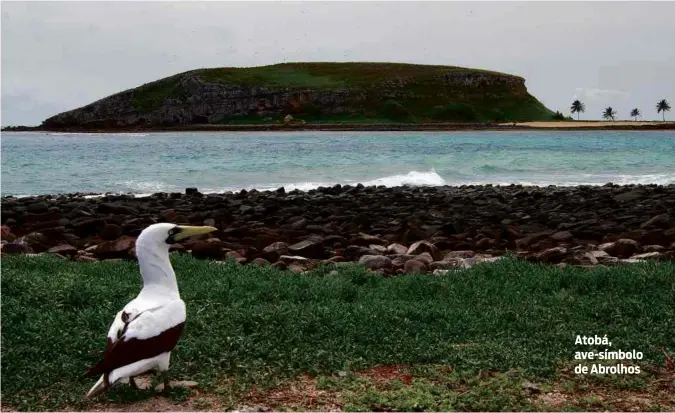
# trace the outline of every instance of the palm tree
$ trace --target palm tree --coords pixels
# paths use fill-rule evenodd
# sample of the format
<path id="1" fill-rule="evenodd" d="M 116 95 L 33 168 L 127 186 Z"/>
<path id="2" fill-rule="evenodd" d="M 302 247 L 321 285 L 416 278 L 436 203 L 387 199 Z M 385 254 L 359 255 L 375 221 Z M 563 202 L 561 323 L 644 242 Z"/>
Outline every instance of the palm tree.
<path id="1" fill-rule="evenodd" d="M 670 111 L 671 107 L 669 103 L 668 103 L 666 99 L 662 99 L 662 100 L 658 102 L 656 106 L 657 112 L 658 113 L 662 113 L 663 115 L 663 120 L 665 123 L 665 112 Z"/>
<path id="2" fill-rule="evenodd" d="M 613 122 L 615 120 L 615 116 L 617 112 L 616 112 L 611 106 L 606 108 L 602 115 L 603 119 L 610 120 L 610 118 Z"/>
<path id="3" fill-rule="evenodd" d="M 577 113 L 577 118 L 579 121 L 579 115 L 580 113 L 585 112 L 585 106 L 581 101 L 577 99 L 573 103 L 571 107 L 571 112 L 574 113 L 572 114 Z"/>
<path id="4" fill-rule="evenodd" d="M 637 117 L 641 115 L 640 110 L 637 108 L 635 108 L 631 111 L 630 116 L 635 118 L 635 121 L 637 121 Z"/>

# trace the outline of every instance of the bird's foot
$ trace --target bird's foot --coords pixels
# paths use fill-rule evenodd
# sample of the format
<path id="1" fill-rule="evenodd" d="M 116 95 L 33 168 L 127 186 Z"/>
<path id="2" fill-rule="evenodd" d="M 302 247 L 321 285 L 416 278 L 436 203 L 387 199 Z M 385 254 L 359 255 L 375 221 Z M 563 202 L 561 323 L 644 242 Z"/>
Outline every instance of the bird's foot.
<path id="1" fill-rule="evenodd" d="M 130 378 L 130 382 L 129 383 L 131 387 L 137 390 L 147 390 L 151 388 L 151 381 L 149 377 L 142 376 L 142 377 L 137 376 L 133 378 Z"/>

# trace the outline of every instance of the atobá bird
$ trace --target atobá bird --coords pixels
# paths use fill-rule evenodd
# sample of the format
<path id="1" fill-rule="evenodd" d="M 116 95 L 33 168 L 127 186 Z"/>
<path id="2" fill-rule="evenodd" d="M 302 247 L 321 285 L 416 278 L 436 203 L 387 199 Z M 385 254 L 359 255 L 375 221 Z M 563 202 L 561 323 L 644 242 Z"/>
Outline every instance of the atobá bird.
<path id="1" fill-rule="evenodd" d="M 134 377 L 152 370 L 158 371 L 163 377 L 163 385 L 169 387 L 168 372 L 171 352 L 179 340 L 186 318 L 186 307 L 180 296 L 174 271 L 169 260 L 169 245 L 185 238 L 214 231 L 214 227 L 181 226 L 168 223 L 158 223 L 150 226 L 143 230 L 136 241 L 136 252 L 143 281 L 143 287 L 137 297 L 127 304 L 116 316 L 109 330 L 107 338 L 107 347 L 103 360 L 91 368 L 85 375 L 90 376 L 100 375 L 99 379 L 84 397 L 92 397 L 99 394 L 117 382 L 129 383 L 132 387 L 137 388 Z"/>

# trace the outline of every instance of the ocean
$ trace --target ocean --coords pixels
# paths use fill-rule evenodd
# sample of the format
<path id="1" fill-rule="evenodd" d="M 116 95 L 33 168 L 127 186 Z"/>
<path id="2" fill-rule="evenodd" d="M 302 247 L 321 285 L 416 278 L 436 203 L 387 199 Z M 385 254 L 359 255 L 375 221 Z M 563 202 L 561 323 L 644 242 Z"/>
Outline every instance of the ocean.
<path id="1" fill-rule="evenodd" d="M 111 134 L 6 132 L 1 135 L 2 156 L 1 194 L 18 196 L 80 192 L 150 194 L 156 192 L 183 192 L 186 187 L 196 187 L 205 193 L 257 188 L 263 190 L 280 188 L 305 190 L 338 184 L 354 184 L 395 186 L 406 185 L 423 185 L 516 184 L 546 186 L 553 185 L 654 184 L 675 184 L 675 133 L 668 131 L 513 131 L 486 131 L 482 132 L 233 132 L 121 133 Z"/>

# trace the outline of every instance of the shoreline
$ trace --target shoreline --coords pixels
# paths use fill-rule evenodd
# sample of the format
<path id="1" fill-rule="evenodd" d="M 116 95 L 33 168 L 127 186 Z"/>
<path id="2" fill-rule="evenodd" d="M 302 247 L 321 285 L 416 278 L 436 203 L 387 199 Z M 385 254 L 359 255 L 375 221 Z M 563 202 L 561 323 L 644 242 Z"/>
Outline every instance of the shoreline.
<path id="1" fill-rule="evenodd" d="M 211 192 L 202 192 L 197 189 L 201 196 L 235 196 L 241 193 L 246 194 L 250 192 L 265 194 L 271 194 L 282 190 L 286 193 L 302 196 L 338 187 L 358 187 L 388 190 L 419 188 L 423 190 L 427 189 L 448 190 L 483 190 L 488 188 L 501 189 L 515 188 L 535 190 L 544 190 L 548 188 L 571 189 L 582 188 L 591 190 L 607 186 L 624 188 L 645 187 L 675 187 L 675 182 L 666 184 L 656 183 L 642 183 L 616 184 L 612 182 L 593 184 L 553 185 L 532 185 L 519 183 L 501 184 L 482 183 L 478 184 L 444 185 L 398 185 L 394 186 L 376 185 L 367 185 L 358 182 L 351 184 L 332 184 L 304 190 L 300 189 L 287 190 L 284 186 L 264 189 L 254 188 L 242 188 Z M 119 192 L 110 191 L 106 192 L 76 192 L 50 193 L 23 195 L 0 195 L 0 200 L 20 200 L 28 198 L 47 199 L 72 198 L 99 199 L 105 197 L 124 197 L 136 199 L 141 199 L 156 196 L 183 196 L 184 192 L 171 192 L 167 191 L 151 192 Z M 193 188 L 185 188 L 190 191 Z"/>
<path id="2" fill-rule="evenodd" d="M 607 130 L 647 131 L 660 130 L 675 130 L 675 122 L 644 122 L 622 121 L 611 122 L 599 121 L 552 121 L 550 122 L 533 122 L 490 124 L 486 123 L 409 123 L 357 124 L 293 124 L 287 125 L 277 124 L 205 125 L 199 124 L 191 125 L 143 128 L 139 127 L 100 128 L 92 127 L 51 128 L 20 126 L 2 128 L 2 132 L 44 132 L 67 133 L 123 133 L 182 132 L 273 131 L 381 131 L 385 132 L 404 131 L 436 131 L 440 132 L 465 131 L 574 131 Z"/>
<path id="3" fill-rule="evenodd" d="M 79 194 L 17 198 L 2 197 L 2 254 L 51 253 L 66 259 L 89 262 L 111 259 L 135 259 L 134 250 L 135 239 L 145 227 L 157 222 L 169 222 L 179 225 L 210 225 L 219 229 L 209 237 L 171 246 L 173 251 L 218 261 L 234 260 L 241 264 L 270 265 L 300 273 L 320 266 L 358 263 L 383 274 L 434 273 L 470 267 L 481 262 L 494 262 L 507 254 L 531 261 L 559 265 L 611 265 L 649 260 L 675 260 L 675 185 L 606 185 L 601 186 L 551 187 L 508 186 L 418 187 L 332 186 L 302 192 L 298 190 L 248 191 L 206 195 L 191 187 L 183 193 L 158 193 L 145 197 L 122 195 L 87 196 Z"/>

